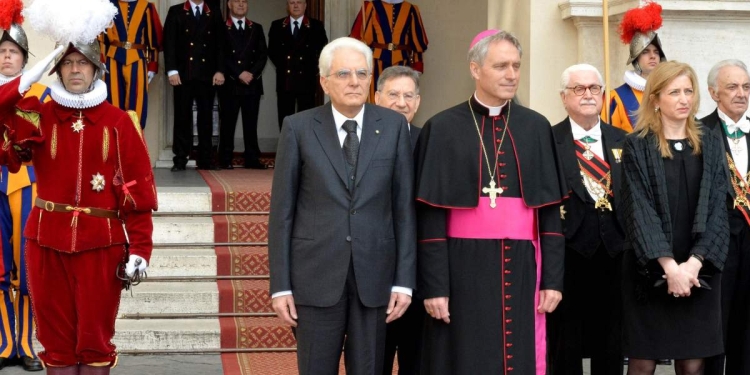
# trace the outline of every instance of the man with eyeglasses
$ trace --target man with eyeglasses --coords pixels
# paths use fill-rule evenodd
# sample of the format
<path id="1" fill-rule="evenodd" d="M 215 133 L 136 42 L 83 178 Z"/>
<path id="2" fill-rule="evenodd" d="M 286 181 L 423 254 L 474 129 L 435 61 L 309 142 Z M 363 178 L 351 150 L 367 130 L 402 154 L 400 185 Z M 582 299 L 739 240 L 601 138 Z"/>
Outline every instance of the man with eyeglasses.
<path id="1" fill-rule="evenodd" d="M 415 154 L 418 239 L 418 298 L 423 299 L 427 315 L 420 373 L 426 375 L 503 374 L 544 374 L 546 370 L 546 348 L 544 323 L 547 313 L 554 311 L 562 297 L 564 248 L 559 205 L 567 194 L 554 149 L 554 142 L 550 124 L 542 115 L 513 102 L 521 75 L 521 45 L 516 37 L 506 31 L 486 30 L 475 36 L 468 51 L 469 69 L 475 84 L 475 93 L 464 101 L 433 116 L 422 129 Z"/>
<path id="2" fill-rule="evenodd" d="M 348 374 L 381 374 L 383 365 L 386 324 L 401 317 L 411 302 L 416 276 L 416 229 L 414 208 L 412 151 L 406 119 L 402 114 L 366 103 L 372 73 L 372 52 L 366 45 L 352 38 L 344 37 L 335 40 L 323 48 L 319 61 L 320 85 L 331 98 L 330 103 L 285 118 L 279 141 L 273 183 L 269 227 L 270 290 L 274 309 L 279 317 L 296 329 L 299 372 L 304 375 L 337 373 L 343 345 Z"/>
<path id="3" fill-rule="evenodd" d="M 305 15 L 307 5 L 306 0 L 286 0 L 288 16 L 272 22 L 269 30 L 268 49 L 268 56 L 275 66 L 278 122 L 281 129 L 284 117 L 315 107 L 315 96 L 319 86 L 318 79 L 317 61 L 321 50 L 328 42 L 324 24 L 320 21 Z"/>
<path id="4" fill-rule="evenodd" d="M 579 64 L 567 68 L 562 74 L 560 96 L 568 117 L 553 127 L 558 153 L 563 165 L 566 182 L 571 191 L 560 212 L 565 238 L 565 298 L 548 318 L 548 331 L 551 375 L 583 375 L 582 358 L 591 358 L 591 374 L 623 374 L 623 364 L 621 350 L 621 303 L 620 270 L 624 239 L 624 228 L 617 215 L 620 199 L 622 146 L 626 136 L 626 132 L 600 121 L 604 83 L 598 69 L 588 64 Z"/>
<path id="5" fill-rule="evenodd" d="M 425 314 L 424 307 L 421 301 L 414 301 L 409 307 L 403 317 L 387 325 L 385 360 L 383 371 L 383 375 L 391 375 L 394 361 L 398 350 L 398 375 L 405 375 L 418 374 L 418 355 L 421 344 L 421 329 Z M 375 104 L 402 113 L 407 119 L 412 148 L 415 147 L 421 128 L 413 125 L 412 121 L 418 109 L 420 101 L 419 88 L 420 73 L 407 66 L 392 66 L 382 72 L 377 83 L 377 90 L 375 94 Z"/>

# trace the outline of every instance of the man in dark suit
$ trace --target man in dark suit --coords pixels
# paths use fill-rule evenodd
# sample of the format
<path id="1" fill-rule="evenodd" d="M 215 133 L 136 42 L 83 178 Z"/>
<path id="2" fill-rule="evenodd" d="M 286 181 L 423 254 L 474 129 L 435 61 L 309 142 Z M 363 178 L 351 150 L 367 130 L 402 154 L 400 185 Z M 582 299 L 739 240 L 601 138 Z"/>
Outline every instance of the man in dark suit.
<path id="1" fill-rule="evenodd" d="M 318 20 L 305 16 L 306 0 L 287 0 L 288 16 L 272 22 L 269 32 L 269 57 L 276 68 L 276 84 L 278 117 L 280 129 L 286 116 L 315 107 L 315 95 L 318 85 L 318 73 L 317 64 L 319 53 L 328 42 L 323 23 Z"/>
<path id="2" fill-rule="evenodd" d="M 197 168 L 202 169 L 212 169 L 211 155 L 212 147 L 212 110 L 215 93 L 213 85 L 222 85 L 224 81 L 222 61 L 224 29 L 220 9 L 212 9 L 201 0 L 191 0 L 170 7 L 164 24 L 164 46 L 165 66 L 170 84 L 174 89 L 174 126 L 173 141 L 174 165 L 171 171 L 181 171 L 185 169 L 193 143 L 192 120 L 193 99 L 195 100 L 197 111 L 198 145 Z"/>
<path id="3" fill-rule="evenodd" d="M 279 142 L 274 176 L 269 224 L 269 256 L 273 307 L 279 317 L 296 328 L 299 374 L 336 374 L 343 345 L 348 374 L 380 374 L 383 364 L 386 324 L 400 317 L 410 304 L 416 277 L 416 231 L 413 188 L 413 169 L 409 134 L 405 117 L 386 108 L 365 104 L 372 72 L 371 51 L 365 44 L 351 38 L 339 38 L 323 48 L 320 59 L 320 84 L 331 99 L 330 103 L 285 118 Z"/>
<path id="4" fill-rule="evenodd" d="M 597 69 L 587 63 L 569 67 L 562 74 L 561 98 L 569 117 L 553 127 L 557 150 L 563 165 L 567 184 L 572 190 L 561 208 L 561 215 L 566 243 L 564 284 L 565 296 L 558 309 L 548 317 L 549 373 L 555 375 L 583 375 L 582 358 L 591 358 L 591 374 L 623 374 L 623 364 L 620 348 L 620 297 L 620 269 L 624 237 L 623 226 L 617 215 L 620 198 L 622 145 L 626 136 L 625 132 L 601 121 L 599 115 L 602 105 L 603 80 Z"/>
<path id="5" fill-rule="evenodd" d="M 716 132 L 724 141 L 729 177 L 727 181 L 730 240 L 727 257 L 722 274 L 722 318 L 726 358 L 722 355 L 708 358 L 705 365 L 705 375 L 735 374 L 750 374 L 750 282 L 750 203 L 750 192 L 748 188 L 748 160 L 750 156 L 750 139 L 747 135 L 750 130 L 750 119 L 744 116 L 748 109 L 748 99 L 750 95 L 750 78 L 746 65 L 741 61 L 732 59 L 719 62 L 708 73 L 708 86 L 712 99 L 717 102 L 717 110 L 700 120 L 709 131 Z"/>
<path id="6" fill-rule="evenodd" d="M 419 373 L 419 350 L 421 345 L 422 325 L 425 315 L 424 307 L 421 301 L 416 301 L 409 306 L 403 317 L 387 325 L 384 368 L 382 374 L 388 375 L 392 373 L 395 355 L 398 350 L 398 375 L 415 375 Z M 394 110 L 404 115 L 407 121 L 413 150 L 415 147 L 421 128 L 414 126 L 412 122 L 420 104 L 419 85 L 420 72 L 406 66 L 393 66 L 384 70 L 378 79 L 374 100 L 376 105 Z"/>
<path id="7" fill-rule="evenodd" d="M 263 94 L 263 84 L 261 75 L 267 60 L 267 49 L 262 26 L 246 18 L 247 10 L 247 0 L 228 0 L 228 7 L 230 15 L 226 22 L 226 49 L 223 62 L 227 81 L 219 89 L 220 110 L 221 118 L 219 148 L 219 167 L 225 169 L 233 169 L 232 160 L 234 148 L 234 138 L 237 119 L 241 108 L 242 111 L 245 168 L 264 169 L 268 167 L 259 160 L 260 153 L 257 134 L 257 129 L 260 99 Z"/>

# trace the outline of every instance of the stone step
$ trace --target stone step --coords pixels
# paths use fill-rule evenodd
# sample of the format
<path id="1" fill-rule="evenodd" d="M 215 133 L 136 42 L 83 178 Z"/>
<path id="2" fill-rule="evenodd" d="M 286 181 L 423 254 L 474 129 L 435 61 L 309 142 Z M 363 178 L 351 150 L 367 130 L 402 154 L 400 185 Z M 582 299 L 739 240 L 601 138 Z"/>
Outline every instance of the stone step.
<path id="1" fill-rule="evenodd" d="M 158 249 L 153 250 L 150 263 L 147 272 L 149 277 L 178 276 L 215 276 L 217 273 L 217 258 L 215 250 L 208 248 L 176 248 Z"/>
<path id="2" fill-rule="evenodd" d="M 213 282 L 144 282 L 133 288 L 133 295 L 128 291 L 123 291 L 121 298 L 119 311 L 120 317 L 124 314 L 133 314 L 137 313 L 146 314 L 202 313 L 217 313 L 219 309 L 219 294 L 217 284 Z"/>
<path id="3" fill-rule="evenodd" d="M 154 226 L 153 237 L 154 244 L 165 243 L 214 243 L 214 224 L 211 217 L 184 217 L 154 217 L 153 222 Z"/>
<path id="4" fill-rule="evenodd" d="M 119 350 L 156 350 L 179 349 L 215 349 L 220 347 L 220 327 L 218 319 L 164 319 L 134 320 L 118 319 L 116 323 L 116 334 L 113 341 Z"/>
<path id="5" fill-rule="evenodd" d="M 157 192 L 159 207 L 159 212 L 207 212 L 211 211 L 211 193 L 209 187 L 158 187 Z"/>

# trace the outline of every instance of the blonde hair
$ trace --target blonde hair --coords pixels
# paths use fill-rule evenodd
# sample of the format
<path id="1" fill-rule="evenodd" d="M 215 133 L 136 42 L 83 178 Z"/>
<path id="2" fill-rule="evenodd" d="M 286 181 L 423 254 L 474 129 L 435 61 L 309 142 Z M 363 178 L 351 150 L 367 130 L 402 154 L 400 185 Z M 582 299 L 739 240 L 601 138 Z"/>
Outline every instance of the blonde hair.
<path id="1" fill-rule="evenodd" d="M 649 74 L 646 84 L 641 105 L 637 112 L 637 123 L 634 131 L 641 137 L 645 137 L 652 132 L 658 141 L 658 148 L 662 157 L 671 159 L 673 155 L 670 149 L 668 141 L 663 132 L 663 125 L 660 112 L 656 110 L 656 104 L 661 93 L 672 81 L 681 76 L 689 77 L 693 87 L 692 105 L 686 123 L 686 130 L 688 142 L 693 146 L 693 155 L 701 154 L 701 136 L 702 132 L 700 124 L 695 119 L 700 101 L 698 81 L 695 71 L 687 64 L 674 61 L 661 63 Z"/>

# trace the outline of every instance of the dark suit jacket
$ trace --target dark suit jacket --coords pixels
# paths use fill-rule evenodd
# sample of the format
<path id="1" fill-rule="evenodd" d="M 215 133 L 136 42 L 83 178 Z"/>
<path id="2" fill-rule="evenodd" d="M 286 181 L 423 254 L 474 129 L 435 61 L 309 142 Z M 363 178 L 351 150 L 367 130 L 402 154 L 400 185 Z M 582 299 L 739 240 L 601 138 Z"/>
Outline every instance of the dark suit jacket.
<path id="1" fill-rule="evenodd" d="M 292 35 L 292 26 L 289 16 L 273 21 L 269 30 L 268 53 L 270 59 L 276 68 L 276 92 L 314 93 L 319 85 L 318 74 L 318 59 L 321 51 L 328 42 L 323 22 L 305 16 L 300 26 L 299 37 L 296 42 Z"/>
<path id="2" fill-rule="evenodd" d="M 604 245 L 611 255 L 615 255 L 622 250 L 624 231 L 618 214 L 622 199 L 620 195 L 621 179 L 621 160 L 616 160 L 612 149 L 618 149 L 622 151 L 624 141 L 627 133 L 603 122 L 601 123 L 602 139 L 605 159 L 610 166 L 611 186 L 614 196 L 612 214 L 608 211 L 599 212 L 600 220 L 612 219 L 615 227 L 601 229 L 597 227 L 594 233 L 582 233 L 587 226 L 581 226 L 588 210 L 593 208 L 594 203 L 582 181 L 572 133 L 572 127 L 569 117 L 551 128 L 556 141 L 558 153 L 562 160 L 567 185 L 572 191 L 564 205 L 566 212 L 563 222 L 563 231 L 569 244 L 583 236 L 601 236 L 605 238 Z M 584 252 L 594 251 L 597 249 L 575 249 Z M 606 233 L 599 233 L 603 229 Z M 589 241 L 578 241 L 582 243 Z"/>
<path id="3" fill-rule="evenodd" d="M 416 270 L 416 232 L 413 187 L 413 169 L 409 134 L 404 116 L 388 109 L 366 104 L 353 195 L 349 189 L 344 157 L 334 121 L 331 104 L 326 104 L 285 118 L 279 141 L 274 175 L 269 223 L 269 259 L 271 274 L 270 293 L 292 290 L 296 304 L 329 307 L 338 302 L 343 292 L 349 267 L 352 261 L 360 299 L 366 307 L 386 306 L 389 300 L 392 286 L 415 288 Z"/>
<path id="4" fill-rule="evenodd" d="M 181 81 L 196 80 L 207 82 L 212 82 L 213 76 L 216 72 L 224 72 L 221 64 L 222 58 L 224 38 L 223 22 L 220 9 L 211 9 L 205 1 L 199 22 L 195 19 L 188 0 L 184 4 L 180 4 L 170 7 L 164 25 L 164 51 L 165 71 L 178 70 Z"/>
<path id="5" fill-rule="evenodd" d="M 239 32 L 231 18 L 226 21 L 225 30 L 225 39 L 224 68 L 227 88 L 233 91 L 234 95 L 246 95 L 250 94 L 259 95 L 263 94 L 262 72 L 267 62 L 267 50 L 264 31 L 261 24 L 255 23 L 246 18 L 243 21 L 245 31 Z M 253 79 L 248 86 L 238 79 L 243 70 L 253 74 Z"/>
<path id="6" fill-rule="evenodd" d="M 656 138 L 653 133 L 641 138 L 636 132 L 628 135 L 624 144 L 623 159 L 622 209 L 627 239 L 640 265 L 645 265 L 650 261 L 663 256 L 672 257 L 672 226 L 666 181 L 666 175 L 662 158 L 657 146 Z M 717 269 L 722 270 L 727 254 L 729 239 L 729 227 L 726 207 L 727 175 L 726 161 L 721 139 L 714 132 L 704 131 L 701 139 L 702 145 L 703 173 L 700 184 L 699 198 L 696 209 L 693 228 L 694 243 L 691 253 L 701 255 Z"/>
<path id="7" fill-rule="evenodd" d="M 409 129 L 411 141 L 412 151 L 416 148 L 417 141 L 419 137 L 420 131 L 421 133 L 421 128 L 413 125 L 414 124 L 409 124 Z"/>
<path id="8" fill-rule="evenodd" d="M 728 176 L 726 184 L 728 192 L 727 207 L 729 215 L 730 230 L 732 234 L 738 234 L 748 224 L 740 211 L 734 208 L 733 204 L 736 197 L 736 193 L 732 187 Z M 700 120 L 706 128 L 718 135 L 723 141 L 725 153 L 727 153 L 731 156 L 730 146 L 721 125 L 721 121 L 718 114 L 718 110 L 716 110 Z M 746 142 L 748 142 L 748 150 L 750 150 L 750 137 L 745 137 Z"/>

